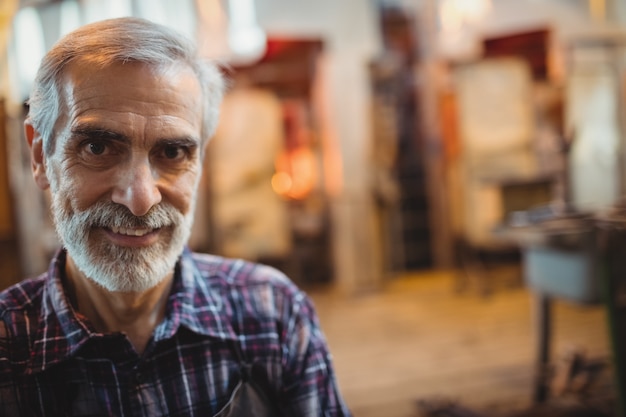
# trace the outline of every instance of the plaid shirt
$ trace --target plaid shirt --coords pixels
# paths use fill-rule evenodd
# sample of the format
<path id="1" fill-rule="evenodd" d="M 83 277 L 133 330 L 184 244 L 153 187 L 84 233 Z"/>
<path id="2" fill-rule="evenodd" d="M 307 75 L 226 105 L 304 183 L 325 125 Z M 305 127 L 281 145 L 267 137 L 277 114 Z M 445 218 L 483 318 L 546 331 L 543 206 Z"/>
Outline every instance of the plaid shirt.
<path id="1" fill-rule="evenodd" d="M 0 293 L 0 416 L 212 416 L 225 405 L 240 379 L 240 359 L 262 366 L 266 389 L 285 416 L 350 416 L 339 394 L 329 353 L 311 301 L 282 274 L 271 268 L 239 260 L 228 260 L 216 256 L 195 254 L 186 249 L 178 264 L 164 320 L 156 328 L 144 353 L 139 356 L 123 333 L 99 334 L 86 319 L 80 317 L 69 304 L 61 284 L 66 252 L 61 251 L 52 261 L 48 272 L 34 279 L 26 280 Z"/>

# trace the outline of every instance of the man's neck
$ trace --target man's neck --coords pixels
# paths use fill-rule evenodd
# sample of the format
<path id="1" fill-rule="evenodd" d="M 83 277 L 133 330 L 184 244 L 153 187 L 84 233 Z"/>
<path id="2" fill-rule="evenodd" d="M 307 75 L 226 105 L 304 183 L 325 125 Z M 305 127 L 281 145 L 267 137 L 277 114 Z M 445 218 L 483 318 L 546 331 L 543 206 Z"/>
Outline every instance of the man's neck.
<path id="1" fill-rule="evenodd" d="M 154 287 L 144 292 L 110 292 L 86 277 L 76 267 L 68 255 L 65 271 L 67 279 L 65 283 L 66 290 L 75 310 L 88 319 L 97 331 L 103 333 L 124 332 L 138 353 L 142 354 L 152 336 L 154 329 L 163 319 L 168 296 L 170 291 L 173 279 L 173 273 Z"/>

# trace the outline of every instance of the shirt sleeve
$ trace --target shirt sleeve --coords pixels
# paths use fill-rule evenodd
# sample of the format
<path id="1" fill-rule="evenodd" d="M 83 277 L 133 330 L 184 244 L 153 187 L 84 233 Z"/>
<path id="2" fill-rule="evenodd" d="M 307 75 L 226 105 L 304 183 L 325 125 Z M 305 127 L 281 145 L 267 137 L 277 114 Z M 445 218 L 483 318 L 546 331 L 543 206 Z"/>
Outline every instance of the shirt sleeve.
<path id="1" fill-rule="evenodd" d="M 328 346 L 319 324 L 318 318 L 311 300 L 304 293 L 298 292 L 295 298 L 292 311 L 286 329 L 286 335 L 283 346 L 284 358 L 283 391 L 281 397 L 284 414 L 289 416 L 326 417 L 339 417 L 351 415 L 339 391 Z"/>

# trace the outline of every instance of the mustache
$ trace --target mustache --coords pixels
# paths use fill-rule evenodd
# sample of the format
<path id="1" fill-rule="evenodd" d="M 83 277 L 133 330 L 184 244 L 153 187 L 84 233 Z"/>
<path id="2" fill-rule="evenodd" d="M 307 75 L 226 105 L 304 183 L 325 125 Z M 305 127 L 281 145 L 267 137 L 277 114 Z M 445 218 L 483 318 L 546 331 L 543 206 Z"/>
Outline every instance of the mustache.
<path id="1" fill-rule="evenodd" d="M 141 216 L 135 216 L 126 206 L 111 202 L 99 202 L 94 205 L 82 213 L 90 227 L 111 228 L 115 227 L 122 228 L 144 228 L 155 229 L 170 226 L 180 222 L 181 214 L 172 206 L 166 203 L 162 203 L 152 207 L 149 212 Z"/>

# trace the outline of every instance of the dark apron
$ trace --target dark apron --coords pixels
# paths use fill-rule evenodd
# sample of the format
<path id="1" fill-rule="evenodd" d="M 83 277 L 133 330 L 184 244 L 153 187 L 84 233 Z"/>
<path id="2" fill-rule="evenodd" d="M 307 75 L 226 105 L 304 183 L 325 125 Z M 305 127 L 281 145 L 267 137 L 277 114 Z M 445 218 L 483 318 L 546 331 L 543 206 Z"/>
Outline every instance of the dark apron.
<path id="1" fill-rule="evenodd" d="M 240 379 L 233 391 L 227 403 L 214 417 L 280 417 L 282 413 L 278 412 L 277 402 L 270 388 L 266 370 L 259 364 L 252 365 L 243 359 L 239 346 L 235 345 L 235 349 L 239 363 Z M 79 415 L 102 416 L 107 415 L 95 409 L 98 403 L 92 391 L 88 389 L 89 384 L 85 384 L 82 378 L 68 380 L 68 376 L 61 368 L 60 373 L 53 370 L 47 373 L 47 385 L 56 386 L 59 392 L 56 398 L 60 402 L 53 407 L 59 411 L 50 413 L 61 416 L 75 416 Z M 22 415 L 37 415 L 36 411 L 28 412 L 24 409 Z M 28 407 L 28 404 L 22 404 L 23 407 Z M 66 381 L 60 384 L 59 381 Z"/>
<path id="2" fill-rule="evenodd" d="M 271 401 L 260 385 L 259 381 L 255 381 L 253 370 L 253 366 L 246 364 L 241 364 L 241 379 L 235 388 L 228 402 L 214 417 L 279 417 L 280 415 L 274 401 Z"/>
<path id="3" fill-rule="evenodd" d="M 261 366 L 253 361 L 245 359 L 239 343 L 235 342 L 232 345 L 239 363 L 240 373 L 240 380 L 236 386 L 227 404 L 216 414 L 212 417 L 279 417 L 282 415 L 278 412 L 275 396 L 271 395 L 270 385 L 267 375 L 266 370 Z"/>

